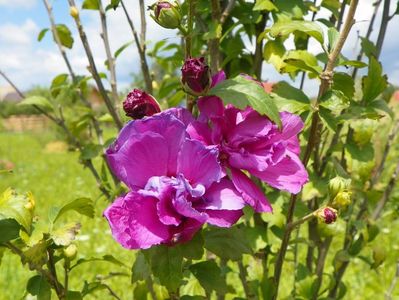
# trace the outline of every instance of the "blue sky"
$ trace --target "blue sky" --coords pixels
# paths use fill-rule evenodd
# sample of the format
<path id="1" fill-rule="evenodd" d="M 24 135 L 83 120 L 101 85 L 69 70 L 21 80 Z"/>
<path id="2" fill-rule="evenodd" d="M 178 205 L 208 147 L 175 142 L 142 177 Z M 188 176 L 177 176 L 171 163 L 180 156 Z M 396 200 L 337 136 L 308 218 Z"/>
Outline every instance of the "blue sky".
<path id="1" fill-rule="evenodd" d="M 41 42 L 37 42 L 37 36 L 41 29 L 48 27 L 49 22 L 45 8 L 41 0 L 0 0 L 0 67 L 22 90 L 37 85 L 47 86 L 53 77 L 62 72 L 66 72 L 66 68 L 49 33 Z M 399 86 L 399 40 L 396 34 L 399 27 L 399 16 L 396 16 L 389 25 L 381 58 L 385 71 L 388 75 L 391 82 Z M 86 74 L 87 61 L 72 19 L 69 15 L 67 1 L 50 1 L 53 5 L 56 22 L 66 24 L 72 30 L 75 41 L 74 49 L 66 51 L 77 73 Z M 95 59 L 101 70 L 105 71 L 103 64 L 105 57 L 102 42 L 99 36 L 99 22 L 98 13 L 94 11 L 82 11 L 81 16 L 93 50 Z M 357 52 L 356 45 L 357 30 L 363 36 L 366 29 L 373 10 L 372 6 L 373 0 L 361 0 L 356 17 L 356 22 L 343 53 L 351 58 L 355 57 Z M 108 12 L 111 47 L 113 51 L 132 39 L 131 33 L 121 10 Z M 134 46 L 130 46 L 117 60 L 117 72 L 120 89 L 126 88 L 131 80 L 131 74 L 139 71 L 138 55 Z M 160 28 L 152 19 L 148 18 L 148 40 L 154 42 L 161 39 L 176 39 L 176 32 Z M 270 65 L 264 65 L 263 79 L 274 81 L 288 78 L 280 76 Z M 137 28 L 139 27 L 138 0 L 125 0 Z M 306 82 L 306 89 L 312 96 L 317 88 L 318 82 L 314 80 Z M 316 43 L 312 43 L 310 49 L 316 53 L 320 51 Z M 376 19 L 376 27 L 372 36 L 374 40 L 378 31 L 379 19 Z M 396 1 L 392 1 L 391 13 L 395 10 Z M 0 78 L 0 87 L 6 85 L 5 81 Z M 249 43 L 247 48 L 251 49 L 254 46 Z M 79 8 L 82 1 L 77 1 Z M 147 1 L 148 6 L 154 1 Z"/>

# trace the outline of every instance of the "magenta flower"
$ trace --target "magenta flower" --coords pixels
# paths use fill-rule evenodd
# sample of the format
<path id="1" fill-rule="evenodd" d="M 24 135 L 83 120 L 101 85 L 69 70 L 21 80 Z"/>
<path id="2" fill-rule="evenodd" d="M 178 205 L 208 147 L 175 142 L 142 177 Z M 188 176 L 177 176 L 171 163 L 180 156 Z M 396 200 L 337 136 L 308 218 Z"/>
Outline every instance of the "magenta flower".
<path id="1" fill-rule="evenodd" d="M 188 126 L 187 130 L 191 138 L 199 140 L 206 145 L 217 145 L 219 152 L 219 158 L 227 173 L 226 169 L 230 170 L 231 178 L 236 188 L 241 193 L 247 204 L 251 205 L 257 212 L 264 212 L 271 211 L 271 206 L 263 194 L 242 170 L 246 171 L 275 188 L 284 190 L 297 194 L 308 180 L 308 174 L 298 156 L 300 151 L 297 135 L 303 127 L 303 122 L 298 116 L 285 112 L 280 114 L 283 126 L 281 130 L 265 116 L 261 115 L 251 108 L 240 110 L 231 105 L 224 107 L 221 99 L 214 96 L 200 98 L 198 105 L 201 114 L 198 122 L 193 122 Z"/>
<path id="2" fill-rule="evenodd" d="M 241 216 L 245 202 L 230 180 L 222 178 L 223 174 L 218 159 L 218 149 L 214 146 L 207 146 L 198 141 L 190 139 L 186 131 L 187 124 L 193 121 L 191 114 L 183 109 L 170 109 L 159 114 L 139 120 L 132 121 L 123 128 L 116 141 L 107 151 L 106 156 L 114 174 L 129 187 L 131 191 L 125 195 L 118 198 L 105 210 L 104 214 L 110 225 L 114 238 L 124 247 L 130 249 L 145 249 L 158 244 L 170 244 L 190 240 L 205 222 L 221 227 L 228 227 L 235 223 Z"/>
<path id="3" fill-rule="evenodd" d="M 123 103 L 123 108 L 127 116 L 128 116 L 134 119 L 140 119 L 146 116 L 150 116 L 161 111 L 158 103 L 155 98 L 141 90 L 135 89 L 129 93 Z"/>

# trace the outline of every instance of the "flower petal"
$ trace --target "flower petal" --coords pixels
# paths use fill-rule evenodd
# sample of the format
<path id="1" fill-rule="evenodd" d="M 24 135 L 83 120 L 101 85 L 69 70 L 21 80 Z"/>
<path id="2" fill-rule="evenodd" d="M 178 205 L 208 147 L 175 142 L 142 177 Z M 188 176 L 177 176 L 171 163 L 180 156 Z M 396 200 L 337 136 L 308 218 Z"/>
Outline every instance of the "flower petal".
<path id="1" fill-rule="evenodd" d="M 226 80 L 226 75 L 224 71 L 222 70 L 220 71 L 214 75 L 212 77 L 212 82 L 211 87 L 213 87 L 222 81 Z"/>
<path id="2" fill-rule="evenodd" d="M 168 171 L 168 162 L 169 154 L 166 140 L 158 134 L 150 132 L 144 134 L 133 136 L 116 152 L 107 154 L 107 158 L 111 168 L 115 175 L 131 189 L 137 189 L 145 186 L 149 178 L 153 176 L 158 176 L 167 175 Z"/>
<path id="3" fill-rule="evenodd" d="M 245 175 L 242 171 L 232 168 L 231 170 L 233 183 L 237 189 L 242 195 L 247 204 L 253 207 L 256 212 L 272 212 L 272 208 L 269 202 L 263 193 L 256 184 Z"/>
<path id="4" fill-rule="evenodd" d="M 202 203 L 198 205 L 198 208 L 208 210 L 240 210 L 245 206 L 245 202 L 240 193 L 236 189 L 231 181 L 227 178 L 223 178 L 219 183 L 213 183 L 207 190 L 203 198 L 204 199 Z"/>
<path id="5" fill-rule="evenodd" d="M 181 150 L 180 150 L 177 163 L 178 173 L 184 174 L 184 176 L 194 188 L 198 184 L 202 184 L 206 188 L 210 186 L 213 182 L 221 180 L 222 171 L 218 161 L 218 150 L 214 147 L 205 147 L 201 142 L 187 139 L 182 146 Z"/>
<path id="6" fill-rule="evenodd" d="M 243 214 L 242 210 L 208 210 L 205 212 L 209 215 L 207 222 L 208 223 L 215 226 L 222 227 L 230 227 L 236 223 L 240 218 Z"/>
<path id="7" fill-rule="evenodd" d="M 198 101 L 198 107 L 201 114 L 200 115 L 199 120 L 201 121 L 205 121 L 213 117 L 222 116 L 224 112 L 224 106 L 222 101 L 219 97 L 215 96 L 204 96 L 206 97 L 201 97 Z"/>
<path id="8" fill-rule="evenodd" d="M 300 160 L 297 155 L 287 150 L 286 153 L 286 157 L 281 160 L 277 164 L 269 166 L 266 170 L 261 172 L 255 170 L 250 172 L 273 187 L 281 190 L 285 190 L 289 192 L 294 194 L 299 193 L 302 187 L 308 180 L 308 174 L 305 168 Z"/>
<path id="9" fill-rule="evenodd" d="M 168 226 L 161 223 L 158 218 L 156 211 L 156 199 L 151 197 L 144 197 L 138 193 L 133 192 L 118 198 L 104 211 L 104 215 L 107 219 L 111 228 L 112 233 L 117 242 L 127 249 L 146 249 L 158 244 L 163 243 L 168 241 L 170 237 Z"/>

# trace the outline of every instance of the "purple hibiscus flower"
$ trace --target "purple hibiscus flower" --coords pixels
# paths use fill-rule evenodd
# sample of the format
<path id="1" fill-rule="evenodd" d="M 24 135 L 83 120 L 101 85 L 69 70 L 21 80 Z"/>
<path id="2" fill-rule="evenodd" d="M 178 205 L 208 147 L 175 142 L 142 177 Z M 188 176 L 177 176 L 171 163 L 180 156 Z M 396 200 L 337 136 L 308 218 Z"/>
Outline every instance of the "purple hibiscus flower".
<path id="1" fill-rule="evenodd" d="M 158 244 L 171 244 L 189 240 L 203 224 L 207 223 L 221 227 L 228 227 L 235 223 L 241 216 L 245 201 L 229 179 L 223 177 L 223 173 L 218 158 L 218 149 L 214 146 L 207 146 L 200 142 L 189 138 L 186 129 L 187 125 L 193 121 L 191 114 L 183 109 L 170 109 L 161 113 L 138 120 L 129 122 L 121 131 L 116 141 L 107 151 L 106 155 L 112 170 L 120 180 L 124 182 L 129 188 L 130 192 L 118 198 L 105 210 L 104 214 L 110 225 L 114 238 L 124 247 L 130 249 L 145 249 Z"/>
<path id="2" fill-rule="evenodd" d="M 300 117 L 287 112 L 280 113 L 283 126 L 281 130 L 265 116 L 261 115 L 250 107 L 244 110 L 238 109 L 231 105 L 224 107 L 221 99 L 214 96 L 201 97 L 198 102 L 198 106 L 201 113 L 199 120 L 190 124 L 187 129 L 191 138 L 202 141 L 205 145 L 216 145 L 219 150 L 219 158 L 227 173 L 227 168 L 235 186 L 249 205 L 259 212 L 271 211 L 271 207 L 264 195 L 254 183 L 242 170 L 246 171 L 275 188 L 288 191 L 297 194 L 308 180 L 308 174 L 298 156 L 300 151 L 297 135 L 303 127 L 303 123 Z"/>

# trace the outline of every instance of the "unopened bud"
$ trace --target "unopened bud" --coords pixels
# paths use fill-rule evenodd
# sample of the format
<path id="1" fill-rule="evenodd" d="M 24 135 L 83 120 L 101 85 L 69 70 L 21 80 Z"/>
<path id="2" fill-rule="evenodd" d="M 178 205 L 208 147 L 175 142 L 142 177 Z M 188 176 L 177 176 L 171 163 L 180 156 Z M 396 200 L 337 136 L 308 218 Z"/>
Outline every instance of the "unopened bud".
<path id="1" fill-rule="evenodd" d="M 334 209 L 330 207 L 326 207 L 318 210 L 316 213 L 317 218 L 322 222 L 326 224 L 330 224 L 335 222 L 337 218 L 337 210 Z"/>
<path id="2" fill-rule="evenodd" d="M 180 8 L 179 4 L 176 2 L 172 3 L 168 1 L 159 1 L 150 6 L 150 9 L 152 9 L 153 13 L 151 16 L 159 25 L 165 28 L 171 29 L 175 29 L 179 27 L 182 19 Z"/>
<path id="3" fill-rule="evenodd" d="M 75 244 L 71 244 L 63 250 L 63 253 L 66 258 L 71 261 L 75 259 L 77 254 L 77 246 Z"/>
<path id="4" fill-rule="evenodd" d="M 150 116 L 161 111 L 158 103 L 155 98 L 141 90 L 135 89 L 129 93 L 127 97 L 123 103 L 123 108 L 126 113 L 126 115 L 134 119 L 140 119 L 146 116 Z"/>
<path id="5" fill-rule="evenodd" d="M 205 62 L 204 56 L 199 58 L 191 58 L 187 59 L 181 69 L 182 75 L 182 80 L 183 87 L 186 92 L 195 96 L 205 95 L 211 86 L 212 82 L 211 74 L 209 66 Z"/>
<path id="6" fill-rule="evenodd" d="M 79 11 L 76 6 L 71 6 L 70 9 L 70 14 L 73 18 L 77 18 L 79 15 Z"/>
<path id="7" fill-rule="evenodd" d="M 342 177 L 338 176 L 336 176 L 330 180 L 328 186 L 329 190 L 330 198 L 332 201 L 337 195 L 337 194 L 348 189 L 350 186 L 351 181 L 350 179 L 346 179 Z"/>
<path id="8" fill-rule="evenodd" d="M 28 202 L 24 205 L 24 209 L 25 208 L 28 210 L 33 210 L 35 206 L 35 201 L 33 195 L 29 193 L 28 196 Z"/>
<path id="9" fill-rule="evenodd" d="M 348 191 L 342 191 L 337 194 L 333 200 L 332 205 L 333 206 L 337 208 L 343 208 L 347 206 L 351 203 L 351 197 L 352 193 Z"/>

